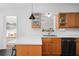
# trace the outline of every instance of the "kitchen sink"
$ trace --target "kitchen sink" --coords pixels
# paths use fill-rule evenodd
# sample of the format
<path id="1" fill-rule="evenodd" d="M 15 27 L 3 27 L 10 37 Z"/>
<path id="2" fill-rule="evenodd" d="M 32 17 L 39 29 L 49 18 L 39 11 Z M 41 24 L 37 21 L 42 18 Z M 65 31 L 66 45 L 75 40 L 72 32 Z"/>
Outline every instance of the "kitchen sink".
<path id="1" fill-rule="evenodd" d="M 45 36 L 57 36 L 55 35 L 42 35 Z"/>

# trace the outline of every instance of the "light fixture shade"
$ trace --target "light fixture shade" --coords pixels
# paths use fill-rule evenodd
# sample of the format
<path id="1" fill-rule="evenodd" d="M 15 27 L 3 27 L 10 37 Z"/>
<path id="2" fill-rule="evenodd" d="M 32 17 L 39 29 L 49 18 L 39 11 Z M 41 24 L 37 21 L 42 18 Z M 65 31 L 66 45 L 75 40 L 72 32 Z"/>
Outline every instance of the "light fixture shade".
<path id="1" fill-rule="evenodd" d="M 30 19 L 35 19 L 33 12 L 29 18 Z"/>

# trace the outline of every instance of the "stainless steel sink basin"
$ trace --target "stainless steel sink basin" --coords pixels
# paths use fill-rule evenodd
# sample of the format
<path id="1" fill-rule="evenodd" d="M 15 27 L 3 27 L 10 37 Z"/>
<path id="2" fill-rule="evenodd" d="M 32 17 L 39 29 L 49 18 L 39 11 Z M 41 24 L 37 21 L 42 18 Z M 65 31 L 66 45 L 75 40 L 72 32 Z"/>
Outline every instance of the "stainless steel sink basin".
<path id="1" fill-rule="evenodd" d="M 42 35 L 45 36 L 57 36 L 55 35 Z"/>

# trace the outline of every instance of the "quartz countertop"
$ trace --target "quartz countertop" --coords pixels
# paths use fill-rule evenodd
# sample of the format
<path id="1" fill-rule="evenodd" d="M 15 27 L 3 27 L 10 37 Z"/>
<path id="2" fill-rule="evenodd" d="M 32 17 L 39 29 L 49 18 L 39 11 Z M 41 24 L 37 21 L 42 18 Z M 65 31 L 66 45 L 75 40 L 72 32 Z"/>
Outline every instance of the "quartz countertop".
<path id="1" fill-rule="evenodd" d="M 25 39 L 17 39 L 15 44 L 17 45 L 19 44 L 23 44 L 26 45 L 24 44 L 31 45 L 42 45 L 42 43 L 41 39 L 35 38 L 27 38 Z"/>
<path id="2" fill-rule="evenodd" d="M 78 35 L 72 36 L 63 36 L 59 35 L 61 36 L 41 36 L 43 37 L 33 36 L 25 38 L 18 38 L 15 40 L 11 40 L 13 41 L 8 42 L 8 44 L 15 44 L 16 45 L 21 44 L 26 45 L 24 44 L 31 45 L 42 45 L 42 38 L 79 38 L 79 36 Z"/>
<path id="3" fill-rule="evenodd" d="M 8 44 L 12 44 L 19 45 L 19 44 L 26 45 L 24 44 L 31 45 L 42 45 L 42 42 L 41 37 L 35 36 L 30 36 L 32 37 L 27 36 L 27 38 L 18 38 L 15 40 L 11 40 L 13 41 L 8 42 Z"/>

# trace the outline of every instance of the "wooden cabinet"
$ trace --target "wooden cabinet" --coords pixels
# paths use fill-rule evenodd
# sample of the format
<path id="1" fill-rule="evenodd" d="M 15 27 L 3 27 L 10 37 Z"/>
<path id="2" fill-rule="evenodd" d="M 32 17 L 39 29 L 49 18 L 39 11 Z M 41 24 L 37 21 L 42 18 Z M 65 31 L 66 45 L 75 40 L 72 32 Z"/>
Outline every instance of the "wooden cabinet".
<path id="1" fill-rule="evenodd" d="M 79 56 L 79 38 L 77 39 L 76 40 L 76 55 Z"/>
<path id="2" fill-rule="evenodd" d="M 66 15 L 66 28 L 74 28 L 75 26 L 75 14 L 73 13 L 69 13 L 67 14 Z"/>
<path id="3" fill-rule="evenodd" d="M 49 55 L 50 57 L 51 53 L 51 47 L 50 42 L 51 44 L 51 38 L 43 38 L 42 45 L 42 55 Z"/>
<path id="4" fill-rule="evenodd" d="M 54 55 L 61 55 L 61 39 L 59 38 L 52 38 L 51 43 L 52 44 L 51 47 L 51 54 Z"/>
<path id="5" fill-rule="evenodd" d="M 41 45 L 16 45 L 16 56 L 41 56 L 42 54 L 42 50 Z"/>
<path id="6" fill-rule="evenodd" d="M 59 16 L 59 23 L 58 21 L 59 28 L 79 28 L 79 23 L 78 25 L 79 19 L 79 13 L 60 13 Z"/>
<path id="7" fill-rule="evenodd" d="M 43 41 L 42 49 L 43 53 L 43 55 L 47 56 L 46 55 L 52 56 L 51 55 L 53 56 L 54 55 L 58 56 L 56 55 L 61 55 L 61 39 L 59 38 L 43 38 L 42 42 Z"/>
<path id="8" fill-rule="evenodd" d="M 78 12 L 75 16 L 75 25 L 78 29 L 79 27 L 79 14 Z"/>

